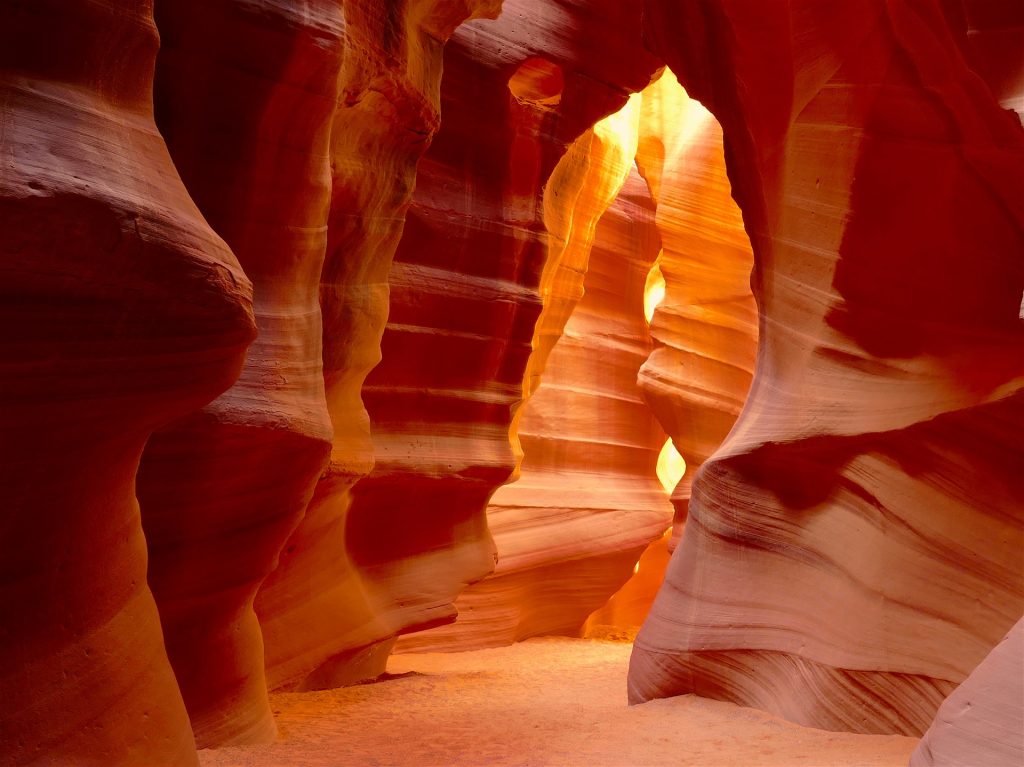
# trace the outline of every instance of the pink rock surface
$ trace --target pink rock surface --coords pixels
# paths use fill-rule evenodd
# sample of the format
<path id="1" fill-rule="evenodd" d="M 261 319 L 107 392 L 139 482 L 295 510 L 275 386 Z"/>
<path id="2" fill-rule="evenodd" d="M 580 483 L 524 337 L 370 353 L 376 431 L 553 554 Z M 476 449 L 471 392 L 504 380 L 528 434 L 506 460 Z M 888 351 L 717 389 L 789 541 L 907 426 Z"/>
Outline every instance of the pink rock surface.
<path id="1" fill-rule="evenodd" d="M 910 759 L 910 767 L 967 767 L 973 765 L 984 765 L 994 767 L 1012 767 L 1024 763 L 1024 618 L 1016 625 L 941 705 L 935 719 Z"/>
<path id="2" fill-rule="evenodd" d="M 208 227 L 183 186 L 153 119 L 151 86 L 158 39 L 149 2 L 43 0 L 8 4 L 0 12 L 0 349 L 0 507 L 0 697 L 0 760 L 6 764 L 126 764 L 185 765 L 197 763 L 188 718 L 164 647 L 156 605 L 146 581 L 146 547 L 134 492 L 135 472 L 146 440 L 156 428 L 202 406 L 232 384 L 254 332 L 250 284 L 222 240 Z"/>
<path id="3" fill-rule="evenodd" d="M 987 86 L 966 66 L 937 2 L 820 4 L 797 1 L 766 6 L 721 0 L 703 4 L 648 3 L 647 35 L 693 96 L 703 101 L 722 124 L 732 185 L 753 244 L 761 329 L 758 366 L 746 407 L 730 436 L 696 477 L 687 526 L 655 605 L 635 645 L 629 680 L 632 701 L 689 692 L 758 706 L 800 723 L 836 730 L 921 734 L 941 702 L 985 656 L 1024 608 L 1024 497 L 1019 477 L 1024 413 L 1021 302 L 1024 285 L 1024 207 L 1024 133 L 1015 115 L 1001 110 Z"/>

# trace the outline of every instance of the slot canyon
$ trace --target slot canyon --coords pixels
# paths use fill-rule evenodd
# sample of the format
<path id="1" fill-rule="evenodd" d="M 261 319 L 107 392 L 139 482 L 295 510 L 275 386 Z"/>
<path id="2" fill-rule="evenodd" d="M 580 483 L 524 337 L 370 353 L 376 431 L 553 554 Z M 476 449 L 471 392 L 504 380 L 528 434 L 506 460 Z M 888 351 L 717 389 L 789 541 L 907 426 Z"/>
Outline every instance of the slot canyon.
<path id="1" fill-rule="evenodd" d="M 586 765 L 1022 767 L 1024 748 L 1024 4 L 1013 0 L 0 0 L 0 766 L 171 767 Z"/>

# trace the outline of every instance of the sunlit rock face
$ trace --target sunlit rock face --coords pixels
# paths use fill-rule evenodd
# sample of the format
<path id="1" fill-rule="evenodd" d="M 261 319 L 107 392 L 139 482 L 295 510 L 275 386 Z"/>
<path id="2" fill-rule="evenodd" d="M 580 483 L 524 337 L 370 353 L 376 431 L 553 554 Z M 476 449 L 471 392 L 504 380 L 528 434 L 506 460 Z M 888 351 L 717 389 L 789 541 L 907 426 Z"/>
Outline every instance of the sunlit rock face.
<path id="1" fill-rule="evenodd" d="M 514 408 L 520 400 L 540 304 L 539 287 L 549 248 L 543 188 L 570 144 L 597 121 L 625 105 L 628 95 L 647 84 L 656 65 L 642 50 L 639 9 L 608 0 L 569 3 L 512 1 L 504 3 L 500 20 L 467 23 L 454 34 L 445 51 L 441 128 L 419 168 L 416 190 L 390 276 L 391 304 L 380 364 L 369 376 L 362 394 L 371 418 L 376 464 L 369 476 L 354 486 L 346 538 L 371 605 L 392 635 L 454 620 L 454 598 L 466 585 L 487 575 L 494 568 L 494 548 L 484 512 L 492 492 L 507 480 L 515 465 L 508 435 Z"/>
<path id="2" fill-rule="evenodd" d="M 648 543 L 663 533 L 672 518 L 668 495 L 657 479 L 656 464 L 665 435 L 643 401 L 636 383 L 637 372 L 651 349 L 642 305 L 646 279 L 660 248 L 647 186 L 632 168 L 634 142 L 622 156 L 618 198 L 590 231 L 589 259 L 579 266 L 585 274 L 582 295 L 549 354 L 541 382 L 521 411 L 517 426 L 523 457 L 518 480 L 496 492 L 486 513 L 499 555 L 494 575 L 465 591 L 456 602 L 460 617 L 453 626 L 417 634 L 401 643 L 407 649 L 455 649 L 506 644 L 533 636 L 551 634 L 578 635 L 589 614 L 600 606 L 631 576 L 635 563 Z M 587 216 L 581 209 L 576 220 L 586 226 Z"/>
<path id="3" fill-rule="evenodd" d="M 829 729 L 920 734 L 928 727 L 940 703 L 1003 636 L 1024 609 L 1024 487 L 1019 480 L 1024 422 L 1021 295 L 1024 284 L 1024 217 L 1019 190 L 1024 187 L 1024 134 L 1015 114 L 1002 110 L 985 83 L 967 68 L 938 2 L 900 3 L 675 3 L 650 1 L 646 18 L 648 41 L 723 125 L 731 182 L 757 257 L 753 284 L 760 311 L 759 360 L 748 401 L 732 433 L 696 476 L 686 528 L 652 612 L 635 645 L 628 683 L 633 702 L 688 691 L 764 708 L 801 723 Z"/>
<path id="4" fill-rule="evenodd" d="M 0 761 L 9 764 L 195 764 L 195 755 L 188 718 L 164 648 L 157 609 L 146 581 L 146 550 L 133 483 L 143 445 L 153 430 L 209 402 L 233 383 L 254 333 L 250 284 L 224 242 L 209 228 L 187 193 L 153 120 L 151 88 L 158 40 L 150 3 L 131 0 L 41 0 L 7 5 L 0 13 L 0 342 L 0 498 L 3 519 L 0 546 L 0 670 Z"/>
<path id="5" fill-rule="evenodd" d="M 388 312 L 388 271 L 401 234 L 419 160 L 438 128 L 440 117 L 439 88 L 444 44 L 456 26 L 468 18 L 496 16 L 501 4 L 495 0 L 417 0 L 407 3 L 381 3 L 370 0 L 345 2 L 345 47 L 338 104 L 332 125 L 330 155 L 332 179 L 326 257 L 319 285 L 323 317 L 323 376 L 334 439 L 329 461 L 304 518 L 283 549 L 279 565 L 258 594 L 256 608 L 264 634 L 268 682 L 271 688 L 333 686 L 380 674 L 395 628 L 387 613 L 396 604 L 379 592 L 354 559 L 411 535 L 409 543 L 384 556 L 399 575 L 413 555 L 435 548 L 430 536 L 450 537 L 449 520 L 424 521 L 428 531 L 421 537 L 400 518 L 388 522 L 378 541 L 361 541 L 351 533 L 354 523 L 349 514 L 351 486 L 374 466 L 375 450 L 359 391 L 368 372 L 380 359 L 380 338 Z M 413 581 L 414 589 L 429 589 L 435 577 L 422 571 Z M 454 557 L 438 561 L 439 573 L 449 566 L 461 577 L 462 569 Z M 418 505 L 422 500 L 395 488 L 408 503 Z M 490 561 L 490 549 L 479 557 Z M 475 562 L 468 569 L 475 574 L 479 569 Z"/>
<path id="6" fill-rule="evenodd" d="M 997 767 L 1013 767 L 1024 763 L 1024 619 L 1021 619 L 968 677 L 941 705 L 934 721 L 922 738 L 910 761 L 910 767 L 968 767 L 982 764 Z"/>
<path id="7" fill-rule="evenodd" d="M 306 0 L 288 5 L 231 0 L 160 1 L 155 10 L 162 43 L 157 65 L 155 97 L 158 124 L 187 187 L 208 222 L 232 248 L 253 284 L 258 334 L 236 384 L 206 408 L 158 432 L 147 444 L 136 485 L 150 552 L 149 579 L 159 607 L 166 645 L 200 746 L 273 740 L 275 729 L 267 698 L 261 633 L 252 605 L 258 586 L 273 568 L 282 545 L 301 517 L 326 462 L 332 435 L 322 379 L 319 277 L 324 256 L 330 187 L 329 132 L 335 107 L 342 50 L 341 7 L 335 0 Z"/>
<path id="8" fill-rule="evenodd" d="M 724 440 L 743 407 L 752 379 L 757 345 L 757 310 L 749 283 L 754 256 L 726 175 L 721 129 L 708 111 L 687 95 L 670 70 L 643 92 L 637 160 L 657 204 L 657 225 L 664 248 L 655 272 L 662 285 L 662 297 L 653 310 L 651 333 L 656 346 L 640 372 L 639 382 L 645 397 L 689 469 L 671 495 L 676 510 L 671 547 L 683 532 L 695 473 Z"/>

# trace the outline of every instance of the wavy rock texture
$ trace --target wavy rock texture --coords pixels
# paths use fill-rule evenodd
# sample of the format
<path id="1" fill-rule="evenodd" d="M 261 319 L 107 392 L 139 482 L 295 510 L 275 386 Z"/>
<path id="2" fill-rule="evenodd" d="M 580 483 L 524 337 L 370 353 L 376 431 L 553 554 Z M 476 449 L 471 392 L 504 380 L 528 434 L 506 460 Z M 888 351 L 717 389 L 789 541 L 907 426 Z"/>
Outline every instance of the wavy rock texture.
<path id="1" fill-rule="evenodd" d="M 636 143 L 617 153 L 621 192 L 594 229 L 583 207 L 572 217 L 590 231 L 589 259 L 576 267 L 585 276 L 582 296 L 550 353 L 542 381 L 521 412 L 517 428 L 524 455 L 518 481 L 497 490 L 486 513 L 500 555 L 493 576 L 466 590 L 455 603 L 460 615 L 455 625 L 415 635 L 402 643 L 403 648 L 451 650 L 507 644 L 534 636 L 555 634 L 578 635 L 589 614 L 601 606 L 629 577 L 644 548 L 665 530 L 672 516 L 667 494 L 655 475 L 658 456 L 666 437 L 644 403 L 635 376 L 651 349 L 643 307 L 646 278 L 660 249 L 652 205 L 646 186 L 635 170 L 626 180 Z M 592 180 L 583 187 L 592 190 L 600 185 Z M 539 323 L 538 334 L 551 326 Z"/>
<path id="2" fill-rule="evenodd" d="M 207 403 L 232 384 L 254 332 L 250 285 L 227 246 L 207 225 L 186 192 L 153 120 L 151 90 L 158 39 L 150 2 L 43 0 L 6 5 L 0 12 L 0 232 L 0 454 L 0 614 L 0 694 L 6 702 L 0 717 L 0 760 L 7 764 L 196 764 L 188 718 L 164 648 L 156 606 L 146 581 L 146 550 L 133 483 L 143 446 L 153 430 Z"/>
<path id="3" fill-rule="evenodd" d="M 672 495 L 675 513 L 672 548 L 684 529 L 695 474 L 725 439 L 744 405 L 753 374 L 757 345 L 757 308 L 749 285 L 753 258 L 739 209 L 732 198 L 723 155 L 721 129 L 707 110 L 687 96 L 670 70 L 643 92 L 638 163 L 657 203 L 657 225 L 664 248 L 657 264 L 664 282 L 664 296 L 653 313 L 651 332 L 656 347 L 640 372 L 639 383 L 645 397 L 688 468 Z"/>
<path id="4" fill-rule="evenodd" d="M 374 447 L 359 392 L 366 374 L 380 359 L 380 338 L 388 311 L 388 271 L 401 234 L 419 160 L 439 125 L 439 91 L 443 45 L 458 24 L 470 17 L 495 16 L 501 4 L 495 0 L 414 0 L 406 4 L 352 0 L 345 3 L 345 53 L 341 76 L 341 93 L 331 135 L 332 190 L 326 258 L 320 282 L 326 395 L 334 436 L 330 460 L 304 518 L 287 543 L 279 566 L 262 587 L 255 603 L 265 637 L 268 682 L 272 688 L 342 684 L 380 674 L 393 628 L 381 615 L 391 606 L 379 604 L 351 557 L 361 544 L 347 537 L 351 486 L 373 467 Z M 403 534 L 401 522 L 384 537 Z M 450 534 L 442 521 L 432 531 Z M 396 553 L 397 566 L 402 567 L 402 553 Z M 413 547 L 428 548 L 424 540 Z"/>
<path id="5" fill-rule="evenodd" d="M 746 407 L 731 434 L 695 479 L 686 531 L 648 621 L 636 641 L 628 679 L 632 701 L 689 692 L 764 708 L 794 721 L 826 729 L 921 734 L 943 699 L 978 664 L 1024 609 L 1024 488 L 1019 481 L 1023 412 L 1020 302 L 1024 281 L 1024 206 L 1024 133 L 1015 115 L 1001 110 L 986 85 L 966 67 L 937 2 L 820 4 L 802 0 L 764 6 L 737 2 L 678 4 L 651 0 L 646 18 L 648 37 L 692 95 L 706 104 L 723 126 L 732 185 L 754 247 L 757 265 L 753 282 L 761 316 L 758 367 Z"/>
<path id="6" fill-rule="evenodd" d="M 281 548 L 301 517 L 327 460 L 332 436 L 322 377 L 319 281 L 325 250 L 330 186 L 329 133 L 337 99 L 342 50 L 341 8 L 337 0 L 304 0 L 286 5 L 245 0 L 174 0 L 157 2 L 156 19 L 161 35 L 155 90 L 157 121 L 190 194 L 212 227 L 226 240 L 253 282 L 258 335 L 235 386 L 205 408 L 158 432 L 148 443 L 139 472 L 138 491 L 150 553 L 149 581 L 157 600 L 168 650 L 200 747 L 274 740 L 275 728 L 267 697 L 262 636 L 252 603 L 259 585 L 274 567 Z"/>
<path id="7" fill-rule="evenodd" d="M 1024 762 L 1024 618 L 1014 627 L 955 691 L 942 703 L 935 719 L 911 757 L 910 767 L 966 767 L 983 764 L 995 767 L 1013 767 Z"/>
<path id="8" fill-rule="evenodd" d="M 492 493 L 507 480 L 515 465 L 508 434 L 514 411 L 521 399 L 540 307 L 541 276 L 549 253 L 543 188 L 570 145 L 598 120 L 624 107 L 628 94 L 646 86 L 656 65 L 642 50 L 638 10 L 607 0 L 566 3 L 517 0 L 505 3 L 499 21 L 461 27 L 446 50 L 446 74 L 442 90 L 444 123 L 420 169 L 416 194 L 391 276 L 391 317 L 382 342 L 383 362 L 368 378 L 364 396 L 372 421 L 378 462 L 372 474 L 356 486 L 348 538 L 360 566 L 377 586 L 379 604 L 392 605 L 390 619 L 395 634 L 453 621 L 455 596 L 468 584 L 493 570 L 493 543 L 487 531 L 485 509 Z M 576 246 L 554 242 L 556 252 Z M 566 46 L 567 35 L 578 43 Z"/>

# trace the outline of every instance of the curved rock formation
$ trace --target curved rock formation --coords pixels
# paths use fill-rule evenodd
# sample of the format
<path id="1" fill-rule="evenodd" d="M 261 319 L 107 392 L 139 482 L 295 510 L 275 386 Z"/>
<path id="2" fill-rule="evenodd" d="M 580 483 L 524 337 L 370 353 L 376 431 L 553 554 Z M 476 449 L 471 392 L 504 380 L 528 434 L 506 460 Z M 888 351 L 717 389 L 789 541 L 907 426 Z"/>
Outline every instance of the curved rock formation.
<path id="1" fill-rule="evenodd" d="M 326 259 L 321 277 L 320 298 L 323 315 L 324 379 L 334 438 L 329 464 L 304 518 L 283 550 L 279 567 L 265 583 L 255 603 L 265 637 L 268 680 L 272 688 L 340 684 L 380 674 L 393 628 L 382 617 L 351 557 L 354 546 L 347 537 L 351 485 L 373 467 L 374 449 L 360 392 L 365 376 L 380 359 L 380 338 L 388 312 L 388 271 L 401 234 L 419 159 L 438 127 L 442 47 L 456 26 L 468 18 L 497 15 L 499 0 L 413 0 L 407 3 L 382 3 L 366 0 L 345 2 L 345 50 L 339 103 L 331 136 L 332 191 Z M 435 526 L 448 536 L 444 522 Z"/>
<path id="2" fill-rule="evenodd" d="M 838 2 L 823 6 L 810 0 L 760 5 L 723 0 L 690 5 L 651 0 L 646 18 L 648 38 L 693 96 L 705 103 L 723 125 L 731 181 L 757 256 L 754 286 L 761 316 L 758 368 L 746 407 L 729 437 L 696 477 L 686 530 L 654 608 L 635 645 L 629 678 L 631 700 L 688 692 L 754 705 L 807 725 L 860 732 L 922 733 L 945 696 L 973 669 L 1024 610 L 1024 489 L 1019 481 L 1024 405 L 1024 331 L 1019 315 L 1024 279 L 1024 210 L 1018 190 L 1024 187 L 1024 133 L 1016 116 L 1000 109 L 986 85 L 967 68 L 937 2 Z"/>
<path id="3" fill-rule="evenodd" d="M 480 579 L 493 569 L 493 548 L 484 512 L 492 492 L 507 480 L 515 465 L 508 434 L 514 410 L 520 401 L 540 304 L 539 287 L 548 252 L 542 189 L 569 145 L 598 120 L 622 107 L 630 94 L 647 84 L 656 65 L 641 47 L 639 9 L 610 0 L 554 1 L 508 0 L 498 21 L 462 26 L 446 49 L 442 128 L 420 168 L 415 197 L 391 275 L 391 317 L 382 341 L 383 362 L 368 378 L 364 392 L 378 458 L 374 471 L 355 486 L 347 540 L 359 567 L 367 576 L 395 634 L 453 621 L 455 596 L 469 583 Z M 565 46 L 565 30 L 572 29 L 576 45 Z"/>
<path id="4" fill-rule="evenodd" d="M 229 243 L 252 282 L 259 335 L 234 386 L 210 405 L 158 432 L 148 443 L 139 472 L 138 491 L 150 553 L 149 581 L 157 600 L 167 648 L 200 747 L 272 740 L 276 732 L 267 697 L 262 636 L 252 605 L 258 586 L 274 567 L 281 548 L 300 519 L 327 460 L 332 435 L 322 377 L 319 279 L 324 256 L 330 188 L 329 134 L 336 103 L 342 48 L 341 8 L 337 0 L 304 0 L 287 4 L 243 0 L 159 0 L 155 15 L 161 36 L 155 88 L 156 119 L 184 182 L 209 224 Z"/>
<path id="5" fill-rule="evenodd" d="M 163 644 L 157 610 L 146 582 L 146 547 L 134 492 L 135 472 L 147 437 L 157 428 L 209 402 L 233 383 L 254 333 L 250 286 L 229 249 L 204 221 L 183 186 L 152 117 L 152 82 L 158 39 L 150 3 L 131 0 L 42 0 L 5 5 L 0 14 L 0 348 L 0 505 L 4 507 L 0 549 L 0 692 L 6 703 L 0 717 L 0 761 L 9 764 L 196 764 L 188 719 Z"/>
<path id="6" fill-rule="evenodd" d="M 757 308 L 749 285 L 753 258 L 739 209 L 732 198 L 723 155 L 721 129 L 705 108 L 689 97 L 670 70 L 644 91 L 637 162 L 658 205 L 656 221 L 664 248 L 658 264 L 665 294 L 654 311 L 650 330 L 656 347 L 640 372 L 639 386 L 688 468 L 671 496 L 675 510 L 672 549 L 686 520 L 694 475 L 728 435 L 746 399 L 753 373 L 757 344 Z"/>
<path id="7" fill-rule="evenodd" d="M 969 767 L 982 764 L 994 767 L 1013 767 L 1024 763 L 1024 618 L 1014 627 L 955 691 L 941 705 L 935 720 L 925 734 L 910 760 L 910 767 Z"/>
<path id="8" fill-rule="evenodd" d="M 524 453 L 518 481 L 499 489 L 486 510 L 499 555 L 494 575 L 466 590 L 456 602 L 460 617 L 453 626 L 416 635 L 402 642 L 402 648 L 451 650 L 507 644 L 537 635 L 578 635 L 589 614 L 602 605 L 630 576 L 640 554 L 669 524 L 672 509 L 656 475 L 656 464 L 665 436 L 643 401 L 635 377 L 651 349 L 643 309 L 646 278 L 660 247 L 647 187 L 634 169 L 617 198 L 594 229 L 583 209 L 575 219 L 590 231 L 589 261 L 576 266 L 584 273 L 583 294 L 550 353 L 542 382 L 521 410 L 517 429 Z M 632 145 L 618 155 L 621 168 L 632 167 Z M 584 188 L 601 186 L 593 179 Z M 538 324 L 538 338 L 546 325 Z"/>

